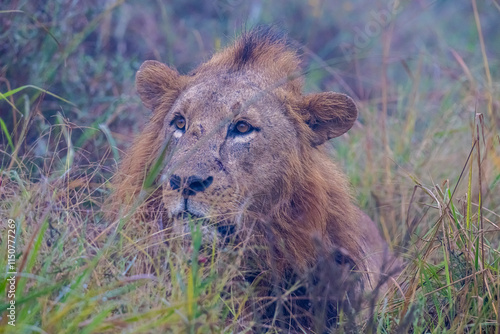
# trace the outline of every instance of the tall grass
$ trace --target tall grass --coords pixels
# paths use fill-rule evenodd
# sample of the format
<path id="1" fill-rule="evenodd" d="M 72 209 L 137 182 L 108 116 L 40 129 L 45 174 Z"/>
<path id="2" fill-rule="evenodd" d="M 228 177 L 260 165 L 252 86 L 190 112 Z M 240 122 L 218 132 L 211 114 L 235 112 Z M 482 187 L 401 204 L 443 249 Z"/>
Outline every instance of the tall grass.
<path id="1" fill-rule="evenodd" d="M 5 29 L 1 33 L 0 72 L 0 267 L 5 277 L 7 265 L 6 220 L 16 220 L 16 328 L 6 324 L 7 299 L 0 298 L 0 331 L 11 333 L 159 333 L 210 333 L 251 332 L 251 326 L 259 326 L 258 312 L 250 307 L 256 298 L 239 265 L 243 254 L 229 248 L 201 248 L 199 222 L 192 221 L 191 254 L 176 251 L 176 240 L 166 240 L 156 223 L 128 224 L 126 220 L 111 222 L 105 220 L 100 207 L 111 191 L 109 183 L 121 152 L 146 119 L 133 90 L 133 75 L 142 60 L 155 57 L 188 70 L 235 34 L 245 16 L 250 23 L 274 21 L 280 12 L 289 15 L 282 23 L 295 39 L 308 44 L 305 50 L 306 84 L 309 90 L 334 90 L 348 92 L 355 97 L 360 108 L 360 120 L 348 134 L 331 144 L 331 153 L 349 175 L 361 207 L 380 223 L 384 236 L 405 261 L 405 267 L 389 293 L 376 306 L 374 313 L 365 312 L 355 315 L 356 325 L 343 313 L 334 332 L 401 333 L 499 333 L 500 287 L 499 277 L 500 165 L 498 57 L 497 7 L 471 1 L 452 6 L 440 3 L 429 10 L 409 3 L 399 17 L 354 58 L 347 60 L 335 46 L 353 40 L 354 32 L 371 20 L 364 2 L 343 4 L 342 10 L 330 3 L 293 1 L 287 9 L 267 0 L 259 4 L 218 2 L 215 7 L 198 7 L 196 2 L 144 3 L 116 1 L 106 7 L 98 3 L 80 4 L 55 1 L 39 6 L 21 0 L 10 8 L 0 8 L 0 19 Z M 8 282 L 1 278 L 0 291 L 6 291 Z M 301 29 L 294 23 L 305 22 Z"/>

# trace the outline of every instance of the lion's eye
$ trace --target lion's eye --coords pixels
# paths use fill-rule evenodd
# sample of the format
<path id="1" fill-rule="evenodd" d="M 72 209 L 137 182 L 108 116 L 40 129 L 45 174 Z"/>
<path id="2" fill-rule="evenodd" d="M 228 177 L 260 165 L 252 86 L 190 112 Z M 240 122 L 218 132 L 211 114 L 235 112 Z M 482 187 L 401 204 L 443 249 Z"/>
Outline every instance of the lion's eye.
<path id="1" fill-rule="evenodd" d="M 181 116 L 177 116 L 173 121 L 173 123 L 178 130 L 184 130 L 186 123 L 185 118 Z"/>
<path id="2" fill-rule="evenodd" d="M 253 127 L 248 123 L 244 121 L 240 121 L 236 123 L 235 127 L 235 131 L 239 134 L 245 134 L 251 132 L 253 129 Z"/>

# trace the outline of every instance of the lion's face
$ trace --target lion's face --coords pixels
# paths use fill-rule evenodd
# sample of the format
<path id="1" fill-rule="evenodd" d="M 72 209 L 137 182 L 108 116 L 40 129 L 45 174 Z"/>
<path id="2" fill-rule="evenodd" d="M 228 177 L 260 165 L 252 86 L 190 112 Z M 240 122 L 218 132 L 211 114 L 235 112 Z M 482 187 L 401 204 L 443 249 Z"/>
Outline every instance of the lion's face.
<path id="1" fill-rule="evenodd" d="M 215 80 L 203 81 L 193 85 L 182 92 L 165 117 L 162 137 L 170 140 L 169 151 L 162 177 L 164 207 L 170 217 L 185 224 L 186 212 L 192 216 L 209 218 L 220 223 L 223 231 L 227 230 L 224 226 L 241 222 L 245 213 L 261 210 L 263 205 L 270 205 L 272 194 L 279 190 L 284 171 L 289 169 L 291 159 L 298 156 L 298 133 L 283 102 L 271 91 L 264 90 L 245 78 L 222 76 Z"/>
<path id="2" fill-rule="evenodd" d="M 302 211 L 310 211 L 310 206 L 298 209 L 291 193 L 299 197 L 309 189 L 304 189 L 304 179 L 310 170 L 321 168 L 311 166 L 311 155 L 316 153 L 318 145 L 349 130 L 357 118 L 357 109 L 352 100 L 345 95 L 331 92 L 303 95 L 300 79 L 294 78 L 299 63 L 294 53 L 286 50 L 285 46 L 270 39 L 258 42 L 244 39 L 232 48 L 218 54 L 187 76 L 180 75 L 177 71 L 156 61 L 146 61 L 137 73 L 137 89 L 145 106 L 153 110 L 153 116 L 149 124 L 154 133 L 145 134 L 135 147 L 134 156 L 150 158 L 161 154 L 157 151 L 167 143 L 165 153 L 165 167 L 159 180 L 162 191 L 162 203 L 167 215 L 178 229 L 185 232 L 189 216 L 213 221 L 216 226 L 234 227 L 249 222 L 272 220 L 272 212 L 292 218 L 277 207 L 284 207 L 299 217 Z M 131 161 L 130 165 L 141 167 L 140 162 Z"/>

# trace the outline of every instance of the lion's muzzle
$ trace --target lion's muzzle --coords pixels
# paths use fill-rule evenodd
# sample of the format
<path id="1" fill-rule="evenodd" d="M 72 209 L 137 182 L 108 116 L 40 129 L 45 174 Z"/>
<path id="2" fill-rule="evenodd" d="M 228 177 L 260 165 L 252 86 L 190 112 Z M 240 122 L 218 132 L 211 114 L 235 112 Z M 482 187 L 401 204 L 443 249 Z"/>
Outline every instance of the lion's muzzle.
<path id="1" fill-rule="evenodd" d="M 172 189 L 175 190 L 181 191 L 184 198 L 186 198 L 190 196 L 194 196 L 196 193 L 205 191 L 213 182 L 213 178 L 214 177 L 210 176 L 204 179 L 198 176 L 194 175 L 184 178 L 179 177 L 181 176 L 175 175 L 171 175 L 169 182 Z"/>

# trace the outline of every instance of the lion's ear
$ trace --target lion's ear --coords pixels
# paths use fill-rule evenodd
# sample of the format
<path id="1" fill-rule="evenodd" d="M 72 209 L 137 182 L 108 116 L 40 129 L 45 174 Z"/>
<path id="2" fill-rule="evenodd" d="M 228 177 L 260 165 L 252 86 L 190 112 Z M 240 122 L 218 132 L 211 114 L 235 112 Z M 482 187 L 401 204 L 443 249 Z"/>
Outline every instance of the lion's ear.
<path id="1" fill-rule="evenodd" d="M 181 88 L 181 77 L 177 71 L 158 61 L 148 60 L 142 64 L 136 75 L 136 87 L 143 104 L 149 109 L 153 110 L 159 105 L 177 95 Z"/>
<path id="2" fill-rule="evenodd" d="M 331 92 L 323 92 L 325 93 L 312 94 L 305 96 L 304 105 L 306 122 L 313 131 L 315 135 L 311 142 L 313 146 L 320 145 L 329 139 L 337 137 L 348 131 L 353 125 L 357 118 L 357 108 L 353 100 L 348 95 Z"/>

